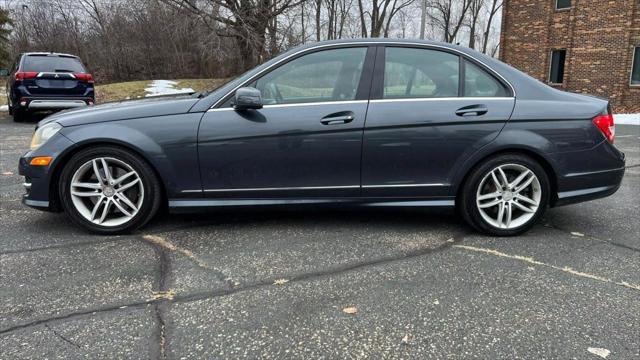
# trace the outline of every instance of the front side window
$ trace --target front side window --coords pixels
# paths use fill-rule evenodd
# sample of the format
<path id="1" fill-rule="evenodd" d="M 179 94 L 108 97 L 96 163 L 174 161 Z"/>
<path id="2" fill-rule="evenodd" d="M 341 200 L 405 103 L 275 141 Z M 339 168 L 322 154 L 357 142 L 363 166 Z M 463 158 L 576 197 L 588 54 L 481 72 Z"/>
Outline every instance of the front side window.
<path id="1" fill-rule="evenodd" d="M 383 99 L 456 97 L 459 95 L 459 56 L 441 51 L 425 49 L 390 47 L 385 49 L 385 61 Z"/>
<path id="2" fill-rule="evenodd" d="M 566 55 L 566 50 L 555 50 L 552 51 L 550 71 L 550 75 L 549 82 L 555 84 L 559 84 L 563 83 L 564 79 L 564 74 Z"/>
<path id="3" fill-rule="evenodd" d="M 342 101 L 355 100 L 367 51 L 366 47 L 325 50 L 312 53 L 293 60 L 268 73 L 256 81 L 252 85 L 261 91 L 265 105 L 276 104 L 309 103 L 331 101 Z"/>
<path id="4" fill-rule="evenodd" d="M 465 60 L 465 76 L 464 97 L 503 97 L 508 96 L 508 93 L 504 86 L 496 79 L 478 66 L 469 61 Z"/>
<path id="5" fill-rule="evenodd" d="M 631 77 L 631 84 L 634 85 L 640 85 L 640 46 L 636 47 L 634 51 L 632 72 Z"/>
<path id="6" fill-rule="evenodd" d="M 571 8 L 571 0 L 556 0 L 556 9 L 558 9 L 558 10 Z"/>

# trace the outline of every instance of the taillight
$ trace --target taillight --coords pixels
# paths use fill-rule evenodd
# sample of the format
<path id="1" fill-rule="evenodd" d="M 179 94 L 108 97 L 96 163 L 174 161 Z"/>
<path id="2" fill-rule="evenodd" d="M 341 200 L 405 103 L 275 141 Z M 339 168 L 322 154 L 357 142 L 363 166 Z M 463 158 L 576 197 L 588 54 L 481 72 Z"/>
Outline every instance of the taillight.
<path id="1" fill-rule="evenodd" d="M 17 81 L 21 81 L 27 79 L 31 79 L 37 77 L 38 73 L 39 72 L 19 72 L 15 73 L 15 80 Z"/>
<path id="2" fill-rule="evenodd" d="M 94 80 L 92 74 L 84 73 L 77 73 L 75 74 L 74 74 L 76 78 L 77 79 L 81 81 L 85 81 L 89 83 L 94 83 Z"/>
<path id="3" fill-rule="evenodd" d="M 612 114 L 602 115 L 596 116 L 593 120 L 593 122 L 599 130 L 600 130 L 610 143 L 614 144 L 615 131 L 614 118 Z"/>

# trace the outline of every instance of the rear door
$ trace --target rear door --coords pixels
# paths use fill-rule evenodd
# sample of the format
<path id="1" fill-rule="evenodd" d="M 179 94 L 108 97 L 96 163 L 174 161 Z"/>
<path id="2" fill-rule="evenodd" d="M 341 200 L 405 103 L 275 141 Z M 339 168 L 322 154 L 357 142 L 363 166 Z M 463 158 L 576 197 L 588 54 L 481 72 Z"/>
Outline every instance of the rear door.
<path id="1" fill-rule="evenodd" d="M 82 63 L 75 57 L 53 54 L 25 55 L 22 61 L 20 72 L 31 74 L 25 78 L 24 84 L 31 95 L 36 96 L 49 96 L 64 95 L 68 96 L 72 95 L 83 96 L 86 92 L 89 84 L 81 78 L 87 72 Z"/>
<path id="2" fill-rule="evenodd" d="M 436 48 L 388 46 L 378 50 L 372 95 L 368 111 L 363 141 L 362 185 L 363 196 L 424 197 L 444 197 L 449 195 L 450 185 L 456 169 L 468 156 L 496 137 L 510 116 L 516 100 L 507 86 L 480 64 L 471 59 L 462 58 L 459 54 Z"/>
<path id="3" fill-rule="evenodd" d="M 206 196 L 214 198 L 240 198 L 351 197 L 360 195 L 360 172 L 362 137 L 368 101 L 373 63 L 373 52 L 366 45 L 319 50 L 299 56 L 274 69 L 245 85 L 255 87 L 262 92 L 264 107 L 258 110 L 236 111 L 227 103 L 221 107 L 207 112 L 201 122 L 198 141 L 201 175 Z"/>

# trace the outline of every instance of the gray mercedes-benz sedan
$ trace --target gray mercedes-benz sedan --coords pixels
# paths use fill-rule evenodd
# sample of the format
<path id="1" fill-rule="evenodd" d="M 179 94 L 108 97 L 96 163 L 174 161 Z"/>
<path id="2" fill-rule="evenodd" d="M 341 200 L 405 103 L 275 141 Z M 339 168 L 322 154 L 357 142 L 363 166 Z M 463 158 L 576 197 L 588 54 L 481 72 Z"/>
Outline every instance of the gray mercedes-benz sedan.
<path id="1" fill-rule="evenodd" d="M 619 188 L 625 169 L 625 156 L 614 145 L 614 119 L 608 100 L 558 91 L 496 60 L 468 48 L 436 42 L 378 39 L 320 42 L 293 49 L 244 74 L 215 90 L 187 97 L 159 98 L 106 104 L 55 114 L 38 123 L 29 152 L 20 159 L 20 173 L 25 176 L 24 204 L 41 209 L 66 212 L 73 221 L 91 231 L 106 234 L 130 231 L 146 224 L 163 205 L 174 211 L 224 206 L 335 204 L 387 207 L 410 206 L 455 208 L 474 229 L 493 235 L 517 235 L 532 227 L 547 208 L 611 195 Z"/>

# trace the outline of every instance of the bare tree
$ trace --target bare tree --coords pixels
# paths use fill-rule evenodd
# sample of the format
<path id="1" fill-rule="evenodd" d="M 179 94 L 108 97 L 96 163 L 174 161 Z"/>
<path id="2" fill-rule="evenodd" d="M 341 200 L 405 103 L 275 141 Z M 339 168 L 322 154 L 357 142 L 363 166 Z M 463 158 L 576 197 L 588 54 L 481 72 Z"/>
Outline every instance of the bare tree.
<path id="1" fill-rule="evenodd" d="M 486 54 L 489 42 L 490 35 L 492 27 L 493 20 L 498 12 L 499 12 L 503 4 L 502 0 L 491 0 L 491 7 L 490 7 L 486 25 L 483 36 L 483 43 L 482 52 Z M 492 56 L 494 56 L 498 49 L 497 46 L 493 52 Z"/>
<path id="2" fill-rule="evenodd" d="M 412 4 L 416 0 L 372 0 L 370 7 L 365 7 L 362 0 L 358 0 L 358 7 L 361 23 L 362 31 L 362 35 L 366 37 L 379 37 L 382 35 L 388 36 L 391 22 L 395 15 L 403 9 Z"/>
<path id="3" fill-rule="evenodd" d="M 469 13 L 469 39 L 468 48 L 475 49 L 477 30 L 478 23 L 481 12 L 485 6 L 485 0 L 470 0 Z"/>
<path id="4" fill-rule="evenodd" d="M 260 56 L 264 50 L 269 23 L 286 11 L 299 5 L 303 0 L 208 0 L 203 2 L 195 0 L 162 0 L 167 3 L 189 11 L 196 15 L 208 18 L 211 22 L 220 23 L 225 27 L 212 29 L 217 31 L 220 36 L 228 36 L 236 39 L 239 47 L 239 70 L 244 70 L 252 67 L 260 62 Z"/>
<path id="5" fill-rule="evenodd" d="M 472 0 L 432 0 L 430 7 L 432 11 L 430 12 L 429 16 L 434 25 L 441 30 L 445 42 L 453 43 L 463 25 L 469 9 L 471 5 Z"/>

